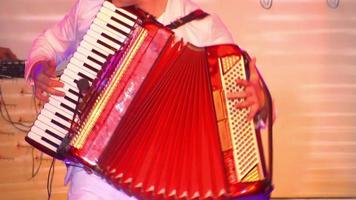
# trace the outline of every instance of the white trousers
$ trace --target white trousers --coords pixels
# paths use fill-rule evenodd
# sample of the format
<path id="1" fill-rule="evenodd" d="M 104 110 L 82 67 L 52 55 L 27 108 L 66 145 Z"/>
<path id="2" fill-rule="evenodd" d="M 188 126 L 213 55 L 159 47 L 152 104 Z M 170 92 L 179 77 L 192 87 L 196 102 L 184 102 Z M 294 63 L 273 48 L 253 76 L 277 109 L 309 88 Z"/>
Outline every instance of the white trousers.
<path id="1" fill-rule="evenodd" d="M 68 170 L 65 182 L 70 184 L 69 189 L 67 195 L 67 200 L 136 200 L 136 198 L 128 196 L 128 195 L 109 184 L 103 179 L 98 176 L 94 174 L 89 174 L 81 168 L 77 167 L 71 167 L 68 167 Z"/>
<path id="2" fill-rule="evenodd" d="M 68 181 L 70 183 L 69 190 L 67 196 L 68 200 L 137 200 L 135 197 L 129 196 L 125 193 L 121 191 L 109 184 L 105 180 L 94 174 L 89 174 L 81 168 L 75 167 L 68 167 L 68 170 L 65 182 L 67 185 Z M 263 193 L 247 197 L 237 198 L 231 200 L 269 200 L 269 196 L 270 192 L 265 192 L 267 193 Z"/>

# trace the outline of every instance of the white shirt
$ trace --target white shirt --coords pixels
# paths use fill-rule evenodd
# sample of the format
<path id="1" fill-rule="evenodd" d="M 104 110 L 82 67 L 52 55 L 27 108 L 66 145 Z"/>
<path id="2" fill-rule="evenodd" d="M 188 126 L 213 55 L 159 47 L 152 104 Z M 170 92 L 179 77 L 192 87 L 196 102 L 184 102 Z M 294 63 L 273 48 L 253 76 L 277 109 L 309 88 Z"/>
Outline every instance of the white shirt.
<path id="1" fill-rule="evenodd" d="M 44 60 L 55 60 L 57 64 L 61 63 L 64 59 L 68 59 L 74 52 L 94 19 L 104 0 L 77 0 L 77 1 L 64 18 L 59 22 L 49 29 L 40 34 L 34 42 L 26 63 L 25 79 L 29 79 L 29 75 L 32 67 L 36 62 Z M 234 43 L 231 35 L 225 26 L 218 17 L 214 15 L 210 15 L 202 20 L 195 20 L 180 27 L 174 31 L 177 37 L 181 37 L 193 44 L 197 46 L 207 46 L 217 44 L 230 43 Z M 165 12 L 157 20 L 163 24 L 166 25 L 179 18 L 186 15 L 200 7 L 188 0 L 168 0 Z"/>

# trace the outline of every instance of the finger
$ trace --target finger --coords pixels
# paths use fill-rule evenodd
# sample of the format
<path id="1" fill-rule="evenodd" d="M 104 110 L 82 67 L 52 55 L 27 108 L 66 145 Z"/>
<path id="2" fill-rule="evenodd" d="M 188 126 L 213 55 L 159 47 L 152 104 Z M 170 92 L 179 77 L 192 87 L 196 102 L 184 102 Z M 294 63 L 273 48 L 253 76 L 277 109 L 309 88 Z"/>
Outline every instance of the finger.
<path id="1" fill-rule="evenodd" d="M 63 87 L 64 85 L 64 83 L 63 83 L 58 80 L 49 78 L 45 75 L 39 75 L 36 81 L 35 80 L 35 85 L 39 88 L 51 94 L 59 96 L 65 96 L 65 93 L 61 91 L 54 89 L 57 87 Z"/>
<path id="2" fill-rule="evenodd" d="M 47 86 L 48 87 L 63 87 L 64 85 L 64 83 L 63 83 L 56 78 L 52 78 L 50 77 L 46 74 L 41 74 L 37 76 L 35 82 L 39 82 Z"/>
<path id="3" fill-rule="evenodd" d="M 49 102 L 49 96 L 45 93 L 42 91 L 44 90 L 38 89 L 35 88 L 35 94 L 36 98 L 43 102 Z"/>
<path id="4" fill-rule="evenodd" d="M 62 91 L 60 91 L 52 87 L 45 87 L 44 90 L 45 91 L 50 94 L 57 96 L 65 96 L 65 93 Z"/>
<path id="5" fill-rule="evenodd" d="M 65 96 L 65 93 L 62 91 L 55 89 L 57 88 L 51 87 L 43 83 L 39 82 L 35 85 L 36 87 L 37 88 L 48 93 L 49 94 L 55 95 L 58 96 Z M 60 85 L 59 87 L 61 87 Z"/>
<path id="6" fill-rule="evenodd" d="M 236 82 L 237 85 L 246 87 L 250 84 L 249 81 L 242 79 L 237 79 Z"/>
<path id="7" fill-rule="evenodd" d="M 52 87 L 63 87 L 64 85 L 64 83 L 56 79 L 49 79 L 48 83 L 47 81 L 47 86 Z"/>
<path id="8" fill-rule="evenodd" d="M 248 115 L 247 120 L 252 120 L 256 114 L 258 110 L 258 105 L 257 104 L 253 104 L 250 108 L 250 111 Z"/>
<path id="9" fill-rule="evenodd" d="M 227 98 L 230 99 L 245 98 L 249 96 L 251 94 L 245 91 L 241 91 L 243 92 L 231 92 L 227 93 Z"/>
<path id="10" fill-rule="evenodd" d="M 254 101 L 253 101 L 249 99 L 246 100 L 235 104 L 235 108 L 240 109 L 244 108 L 248 108 L 250 106 L 254 104 Z"/>
<path id="11" fill-rule="evenodd" d="M 61 82 L 61 81 L 44 77 L 40 79 L 42 80 L 40 81 L 36 81 L 35 85 L 36 84 L 37 84 L 41 85 L 43 89 L 48 87 L 50 88 L 54 88 L 63 87 L 64 85 L 65 84 Z"/>

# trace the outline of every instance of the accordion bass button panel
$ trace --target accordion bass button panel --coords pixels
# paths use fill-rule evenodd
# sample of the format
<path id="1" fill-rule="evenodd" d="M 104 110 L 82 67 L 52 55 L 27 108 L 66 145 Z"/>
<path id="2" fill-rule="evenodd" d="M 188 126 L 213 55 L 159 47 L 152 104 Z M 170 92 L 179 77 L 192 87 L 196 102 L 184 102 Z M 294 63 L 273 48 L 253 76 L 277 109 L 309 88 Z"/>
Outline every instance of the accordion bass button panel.
<path id="1" fill-rule="evenodd" d="M 236 85 L 236 79 L 246 79 L 246 73 L 244 63 L 244 58 L 237 46 L 235 52 L 231 51 L 231 47 L 227 46 L 227 52 L 222 53 L 221 49 L 213 49 L 214 53 L 210 54 L 210 60 L 215 60 L 210 65 L 210 70 L 213 98 L 222 152 L 229 191 L 233 195 L 241 195 L 242 193 L 253 193 L 260 189 L 264 179 L 263 166 L 260 154 L 256 133 L 253 120 L 247 122 L 247 116 L 249 112 L 249 108 L 237 109 L 233 106 L 239 102 L 243 101 L 243 99 L 228 99 L 226 93 L 229 92 L 243 91 L 244 88 Z"/>
<path id="2" fill-rule="evenodd" d="M 98 75 L 109 57 L 117 52 L 129 39 L 129 35 L 135 26 L 137 18 L 136 16 L 122 9 L 115 8 L 110 2 L 105 2 L 90 27 L 60 78 L 64 84 L 64 88 L 58 88 L 65 93 L 65 97 L 61 97 L 51 96 L 48 103 L 45 104 L 29 133 L 27 134 L 26 139 L 28 142 L 42 151 L 54 157 L 62 159 L 62 156 L 57 153 L 58 149 L 65 137 L 68 133 L 73 116 L 77 106 L 77 102 L 80 95 L 76 83 L 81 79 L 87 79 L 91 85 Z"/>

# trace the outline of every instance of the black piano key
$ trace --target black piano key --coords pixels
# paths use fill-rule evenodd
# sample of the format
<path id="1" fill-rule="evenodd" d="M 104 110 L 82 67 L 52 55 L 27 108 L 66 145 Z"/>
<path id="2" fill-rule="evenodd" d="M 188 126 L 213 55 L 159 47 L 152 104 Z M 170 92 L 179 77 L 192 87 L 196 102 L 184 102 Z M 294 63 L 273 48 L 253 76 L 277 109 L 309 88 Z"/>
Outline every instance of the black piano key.
<path id="1" fill-rule="evenodd" d="M 82 96 L 77 92 L 71 89 L 67 90 L 74 95 L 78 97 Z"/>
<path id="2" fill-rule="evenodd" d="M 96 73 L 100 72 L 99 71 L 99 70 L 93 67 L 86 63 L 84 63 L 83 66 Z"/>
<path id="3" fill-rule="evenodd" d="M 102 53 L 94 49 L 93 49 L 90 51 L 97 55 L 105 59 L 109 58 L 107 57 L 109 56 L 106 56 Z"/>
<path id="4" fill-rule="evenodd" d="M 107 24 L 107 27 L 123 35 L 127 37 L 129 34 L 125 32 L 110 24 Z"/>
<path id="5" fill-rule="evenodd" d="M 46 128 L 45 132 L 50 135 L 59 140 L 62 141 L 64 138 L 47 129 Z"/>
<path id="6" fill-rule="evenodd" d="M 78 76 L 79 76 L 89 81 L 89 82 L 93 82 L 93 79 L 84 74 L 80 72 L 79 71 Z"/>
<path id="7" fill-rule="evenodd" d="M 42 140 L 53 146 L 57 148 L 59 147 L 59 145 L 55 143 L 44 137 L 41 137 Z"/>
<path id="8" fill-rule="evenodd" d="M 124 22 L 117 18 L 112 16 L 111 19 L 116 22 L 130 29 L 132 28 L 132 27 Z"/>
<path id="9" fill-rule="evenodd" d="M 66 121 L 70 122 L 73 121 L 60 113 L 56 112 L 55 115 L 62 119 Z"/>
<path id="10" fill-rule="evenodd" d="M 105 43 L 100 40 L 97 40 L 97 43 L 105 47 L 114 51 L 117 51 L 117 49 Z"/>
<path id="11" fill-rule="evenodd" d="M 88 56 L 87 59 L 90 60 L 99 65 L 102 66 L 105 64 L 101 62 L 90 56 Z"/>
<path id="12" fill-rule="evenodd" d="M 53 119 L 51 119 L 51 122 L 61 128 L 67 131 L 70 129 L 57 121 Z"/>
<path id="13" fill-rule="evenodd" d="M 116 39 L 110 36 L 105 33 L 102 33 L 101 35 L 106 38 L 117 44 L 119 44 L 121 47 L 123 43 Z"/>
<path id="14" fill-rule="evenodd" d="M 62 103 L 60 105 L 64 108 L 72 112 L 73 114 L 75 111 L 76 110 Z"/>
<path id="15" fill-rule="evenodd" d="M 128 15 L 124 13 L 117 9 L 115 9 L 115 12 L 119 14 L 120 15 L 121 15 L 126 18 L 132 21 L 135 21 L 135 19 Z"/>
<path id="16" fill-rule="evenodd" d="M 65 99 L 73 103 L 73 104 L 77 104 L 77 101 L 76 101 L 71 98 L 67 96 L 65 96 L 64 99 Z"/>

